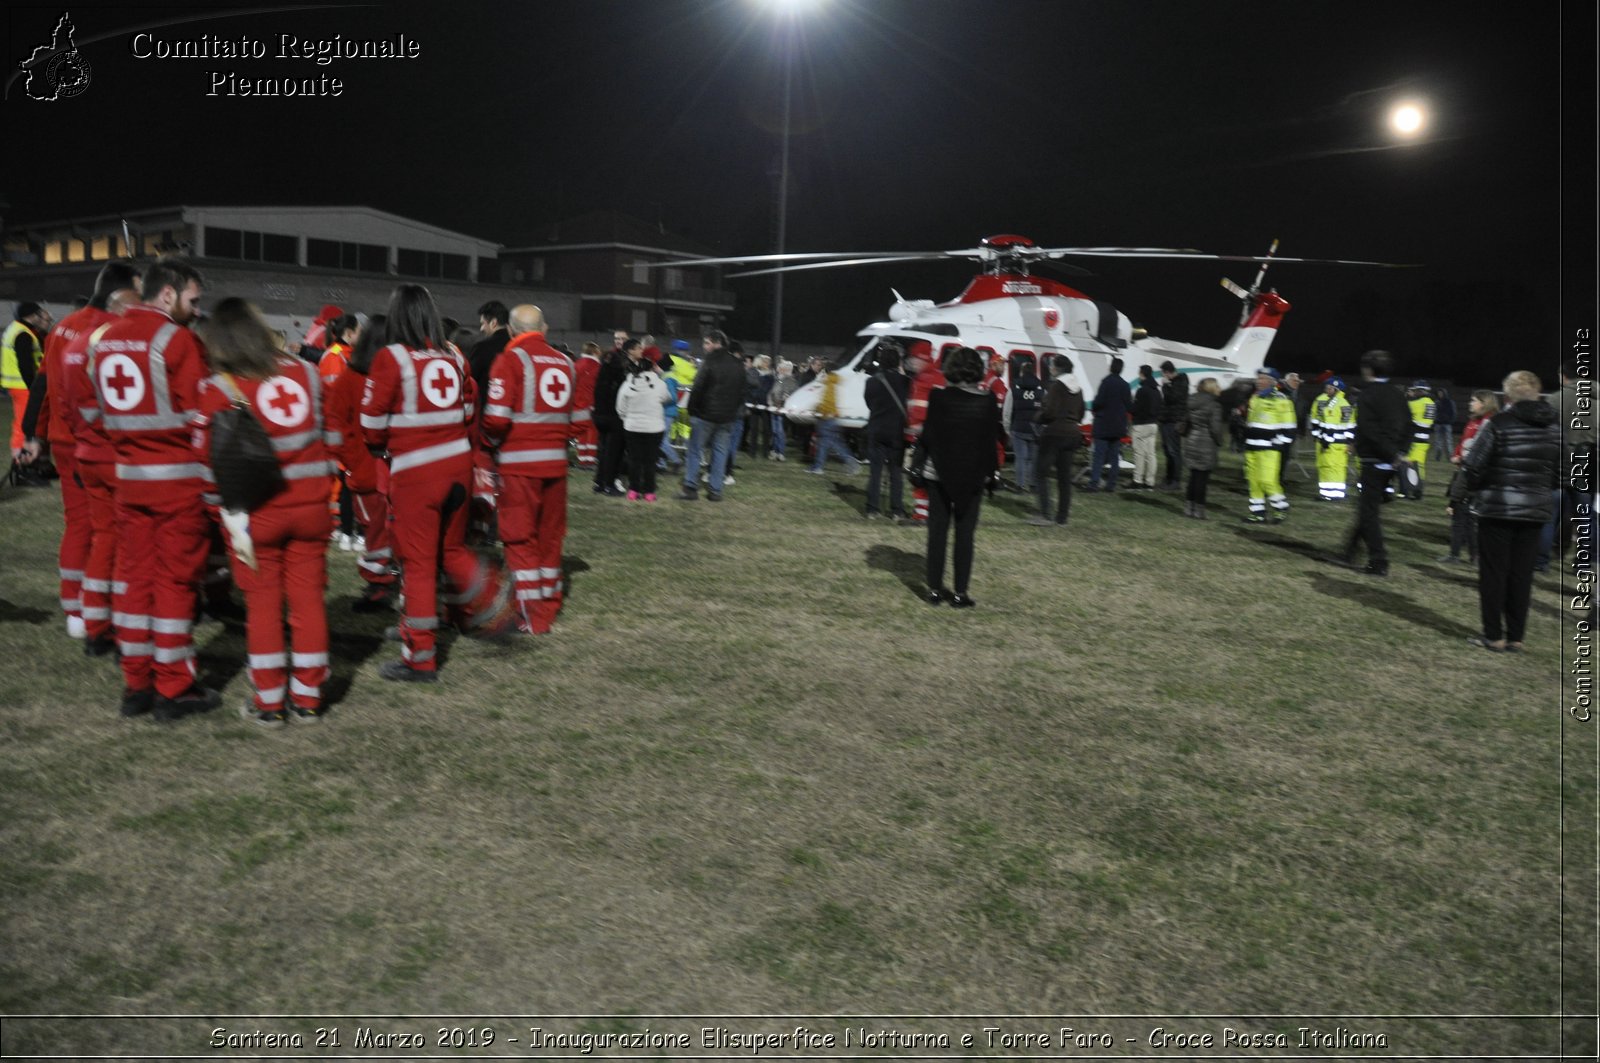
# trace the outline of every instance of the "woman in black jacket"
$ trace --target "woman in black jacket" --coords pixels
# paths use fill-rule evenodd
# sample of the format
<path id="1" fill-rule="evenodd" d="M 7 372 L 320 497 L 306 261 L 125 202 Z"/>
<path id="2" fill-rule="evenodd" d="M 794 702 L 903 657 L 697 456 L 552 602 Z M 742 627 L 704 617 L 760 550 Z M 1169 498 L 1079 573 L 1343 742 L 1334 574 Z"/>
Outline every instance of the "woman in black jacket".
<path id="1" fill-rule="evenodd" d="M 927 454 L 926 471 L 929 499 L 927 562 L 928 601 L 935 606 L 946 600 L 955 608 L 970 608 L 976 604 L 967 594 L 974 553 L 974 536 L 981 505 L 982 490 L 998 468 L 997 445 L 1005 440 L 998 404 L 991 393 L 978 387 L 985 368 L 977 352 L 964 346 L 946 357 L 943 369 L 948 386 L 932 391 L 920 440 Z M 953 518 L 955 524 L 954 593 L 943 585 L 947 533 Z"/>
<path id="2" fill-rule="evenodd" d="M 1502 384 L 1509 408 L 1485 422 L 1463 460 L 1463 473 L 1473 494 L 1471 508 L 1479 529 L 1479 589 L 1483 634 L 1469 640 L 1472 644 L 1494 652 L 1521 652 L 1541 529 L 1554 514 L 1553 493 L 1558 484 L 1561 437 L 1554 408 L 1540 398 L 1540 381 L 1534 373 L 1520 370 L 1509 375 Z"/>

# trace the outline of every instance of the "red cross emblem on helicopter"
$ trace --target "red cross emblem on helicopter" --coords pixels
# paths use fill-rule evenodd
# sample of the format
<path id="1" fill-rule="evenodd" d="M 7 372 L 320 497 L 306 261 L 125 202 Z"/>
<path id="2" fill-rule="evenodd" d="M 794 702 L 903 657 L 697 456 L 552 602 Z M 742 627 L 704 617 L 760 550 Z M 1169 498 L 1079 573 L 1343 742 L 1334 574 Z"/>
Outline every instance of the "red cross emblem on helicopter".
<path id="1" fill-rule="evenodd" d="M 1051 330 L 1057 329 L 1060 323 L 1060 315 L 1058 310 L 1053 308 L 1043 310 L 1043 322 L 1046 329 Z"/>

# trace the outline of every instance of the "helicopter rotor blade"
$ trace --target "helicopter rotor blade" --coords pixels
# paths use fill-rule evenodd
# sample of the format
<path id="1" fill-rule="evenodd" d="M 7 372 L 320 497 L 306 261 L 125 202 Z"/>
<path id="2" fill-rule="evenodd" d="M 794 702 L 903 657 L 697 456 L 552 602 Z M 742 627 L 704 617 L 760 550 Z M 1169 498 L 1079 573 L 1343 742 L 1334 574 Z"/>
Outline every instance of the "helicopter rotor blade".
<path id="1" fill-rule="evenodd" d="M 917 255 L 904 255 L 892 257 L 870 257 L 806 263 L 727 274 L 728 279 L 792 273 L 811 270 L 917 261 L 944 261 L 947 256 L 936 253 Z"/>
<path id="2" fill-rule="evenodd" d="M 899 258 L 905 256 L 907 252 L 818 252 L 814 253 L 792 253 L 723 257 L 694 258 L 655 262 L 638 263 L 647 269 L 680 266 L 733 265 L 775 262 L 797 262 L 842 259 L 870 260 Z"/>
<path id="3" fill-rule="evenodd" d="M 1228 278 L 1224 277 L 1221 281 L 1222 286 L 1234 295 L 1243 300 L 1247 300 L 1250 296 L 1250 291 L 1242 287 Z"/>

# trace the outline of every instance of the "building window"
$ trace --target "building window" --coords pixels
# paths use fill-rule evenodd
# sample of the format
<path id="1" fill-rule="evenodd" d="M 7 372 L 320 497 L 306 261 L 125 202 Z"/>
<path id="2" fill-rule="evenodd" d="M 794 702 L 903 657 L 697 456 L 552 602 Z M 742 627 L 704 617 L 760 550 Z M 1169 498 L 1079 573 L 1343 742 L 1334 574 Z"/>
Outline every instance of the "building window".
<path id="1" fill-rule="evenodd" d="M 106 236 L 93 238 L 90 249 L 90 257 L 95 261 L 105 261 L 111 257 L 111 238 Z"/>
<path id="2" fill-rule="evenodd" d="M 46 264 L 59 264 L 63 262 L 63 249 L 61 241 L 50 241 L 44 245 L 44 260 Z"/>
<path id="3" fill-rule="evenodd" d="M 322 268 L 381 273 L 388 272 L 388 248 L 384 246 L 308 238 L 306 247 L 307 265 Z"/>
<path id="4" fill-rule="evenodd" d="M 67 261 L 75 263 L 85 262 L 87 249 L 83 240 L 74 238 L 67 241 Z"/>
<path id="5" fill-rule="evenodd" d="M 206 257 L 289 264 L 298 263 L 298 238 L 292 236 L 209 226 L 204 229 Z M 146 237 L 147 249 L 151 238 Z"/>
<path id="6" fill-rule="evenodd" d="M 400 248 L 397 252 L 397 262 L 398 272 L 405 275 L 448 279 L 467 280 L 470 273 L 470 257 L 465 255 Z"/>
<path id="7" fill-rule="evenodd" d="M 648 265 L 645 261 L 641 260 L 633 263 L 632 270 L 632 279 L 634 284 L 648 284 L 650 279 Z"/>
<path id="8" fill-rule="evenodd" d="M 633 309 L 631 312 L 631 331 L 636 332 L 644 332 L 648 327 L 648 311 L 644 309 Z"/>
<path id="9" fill-rule="evenodd" d="M 536 257 L 530 260 L 527 275 L 529 280 L 534 283 L 542 283 L 546 277 L 546 260 L 541 257 Z"/>

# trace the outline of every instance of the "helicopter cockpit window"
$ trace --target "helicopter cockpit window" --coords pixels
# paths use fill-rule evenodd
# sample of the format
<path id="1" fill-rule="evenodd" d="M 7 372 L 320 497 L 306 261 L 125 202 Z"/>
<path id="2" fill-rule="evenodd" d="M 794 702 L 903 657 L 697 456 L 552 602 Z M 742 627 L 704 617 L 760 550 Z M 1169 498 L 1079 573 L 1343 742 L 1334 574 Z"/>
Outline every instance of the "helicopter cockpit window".
<path id="1" fill-rule="evenodd" d="M 1024 350 L 1012 350 L 1008 360 L 1011 375 L 1013 379 L 1020 374 L 1022 366 L 1026 365 L 1033 371 L 1035 375 L 1039 375 L 1037 357 L 1033 352 Z"/>
<path id="2" fill-rule="evenodd" d="M 938 364 L 942 371 L 945 360 L 950 353 L 961 348 L 962 345 L 958 343 L 947 343 L 941 346 L 938 358 Z"/>

